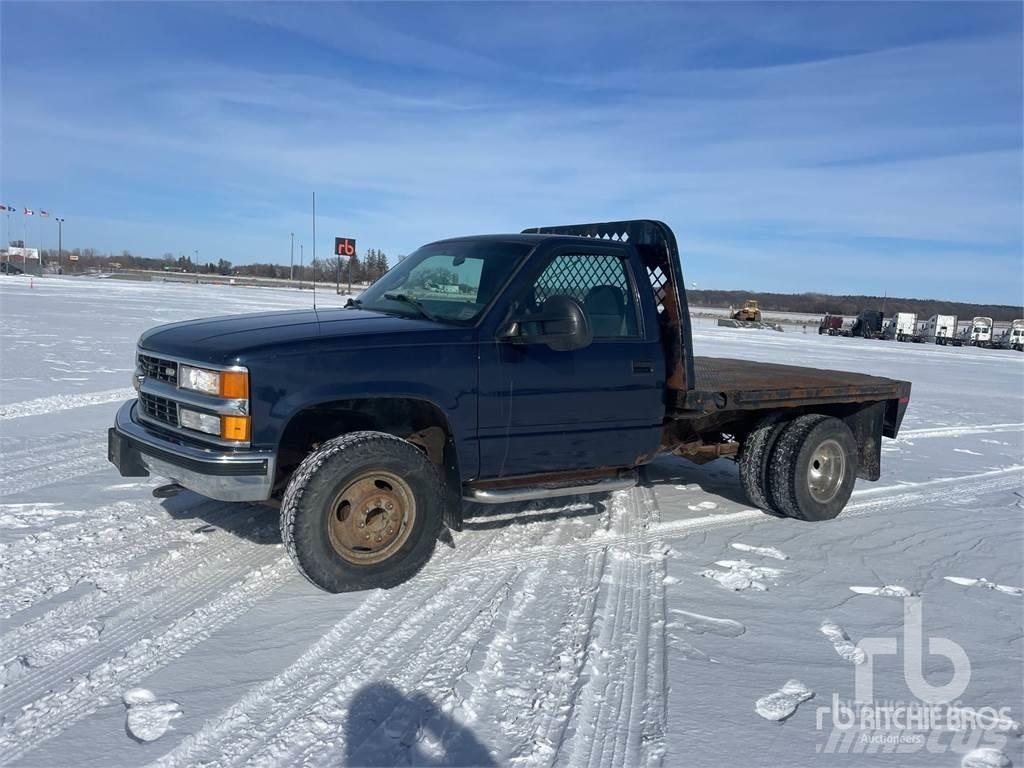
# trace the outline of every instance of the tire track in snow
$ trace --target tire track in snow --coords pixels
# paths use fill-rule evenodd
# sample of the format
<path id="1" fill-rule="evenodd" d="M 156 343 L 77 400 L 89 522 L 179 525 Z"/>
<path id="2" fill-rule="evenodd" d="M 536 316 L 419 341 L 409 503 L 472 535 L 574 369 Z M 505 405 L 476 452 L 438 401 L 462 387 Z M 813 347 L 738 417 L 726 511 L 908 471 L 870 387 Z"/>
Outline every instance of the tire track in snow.
<path id="1" fill-rule="evenodd" d="M 402 654 L 374 663 L 371 650 L 395 637 L 406 624 L 427 632 L 440 613 L 449 621 L 465 620 L 465 605 L 490 588 L 525 563 L 548 570 L 584 559 L 582 584 L 592 577 L 598 586 L 592 602 L 584 596 L 564 618 L 565 631 L 559 633 L 559 652 L 571 651 L 561 662 L 565 685 L 554 683 L 536 698 L 538 705 L 515 735 L 530 734 L 511 760 L 521 766 L 548 765 L 568 753 L 572 765 L 657 764 L 663 759 L 662 740 L 665 719 L 664 564 L 656 547 L 665 537 L 770 519 L 758 510 L 659 523 L 655 499 L 647 500 L 649 524 L 642 522 L 642 513 L 615 511 L 609 531 L 596 530 L 587 540 L 529 543 L 528 538 L 503 535 L 480 542 L 481 534 L 460 534 L 458 550 L 446 557 L 444 549 L 411 583 L 390 592 L 375 592 L 278 676 L 258 686 L 161 759 L 160 765 L 266 763 L 311 760 L 324 754 L 339 754 L 347 697 L 370 678 L 392 678 L 404 669 L 409 658 Z M 960 483 L 959 496 L 1018 486 L 1020 467 L 881 490 L 879 495 L 852 503 L 849 514 L 862 514 L 949 498 L 949 483 Z M 644 655 L 621 667 L 600 660 L 601 650 L 613 647 Z M 447 654 L 463 659 L 474 650 L 457 639 L 453 648 L 437 649 L 437 661 Z M 480 646 L 489 618 L 480 632 L 474 632 L 472 646 L 486 658 L 493 645 Z M 502 603 L 487 603 L 487 614 L 497 622 Z M 571 649 L 582 640 L 588 653 L 572 659 Z M 619 701 L 628 721 L 619 723 L 612 701 Z M 587 734 L 608 734 L 600 744 L 589 744 Z M 338 648 L 355 649 L 354 655 L 338 654 Z M 624 608 L 632 593 L 635 611 Z M 592 618 L 594 605 L 601 606 L 599 618 Z M 508 600 L 526 599 L 513 590 Z M 543 524 L 521 526 L 543 530 Z M 430 684 L 444 689 L 440 679 Z"/>
<path id="2" fill-rule="evenodd" d="M 527 711 L 535 710 L 536 714 L 531 718 L 506 717 L 497 721 L 501 723 L 506 741 L 514 745 L 509 763 L 518 768 L 551 765 L 556 757 L 564 737 L 566 723 L 572 711 L 573 701 L 578 691 L 590 644 L 601 579 L 604 572 L 607 553 L 606 549 L 585 553 L 580 573 L 584 575 L 575 590 L 568 592 L 565 604 L 569 606 L 569 613 L 561 618 L 560 625 L 554 634 L 555 644 L 552 655 L 545 667 L 543 679 L 535 689 L 537 693 Z M 537 635 L 543 640 L 552 635 Z"/>
<path id="3" fill-rule="evenodd" d="M 102 391 L 98 392 L 51 396 L 25 401 L 0 405 L 0 421 L 40 415 L 44 415 L 61 411 L 128 400 L 136 397 L 136 392 L 130 387 Z"/>
<path id="4" fill-rule="evenodd" d="M 944 478 L 913 484 L 886 487 L 855 492 L 854 502 L 848 505 L 838 519 L 857 516 L 888 508 L 896 509 L 914 504 L 947 501 L 956 497 L 968 498 L 977 494 L 1019 489 L 1024 475 L 1024 467 L 1016 466 L 953 478 Z M 658 522 L 653 522 L 637 536 L 646 543 L 717 528 L 725 528 L 754 523 L 778 523 L 777 519 L 759 510 L 749 509 L 738 512 Z M 469 574 L 481 569 L 519 561 L 524 558 L 563 557 L 569 556 L 569 550 L 595 550 L 629 538 L 611 531 L 607 538 L 594 537 L 561 547 L 541 546 L 499 554 L 489 559 L 487 563 L 472 562 L 462 565 L 459 574 Z M 446 579 L 456 575 L 445 570 L 435 570 L 424 577 L 430 579 Z M 962 486 L 952 492 L 948 486 L 956 482 Z"/>
<path id="5" fill-rule="evenodd" d="M 174 550 L 137 568 L 119 574 L 107 575 L 101 585 L 76 599 L 64 602 L 42 615 L 0 636 L 0 666 L 22 659 L 32 668 L 31 657 L 44 644 L 58 642 L 73 634 L 99 616 L 111 616 L 104 623 L 103 632 L 117 623 L 137 620 L 148 613 L 145 609 L 165 605 L 175 591 L 197 587 L 208 577 L 205 567 L 227 556 L 230 560 L 251 546 L 266 546 L 275 540 L 270 536 L 262 543 L 250 542 L 226 531 L 218 530 L 210 533 L 216 540 L 208 544 L 205 539 L 192 542 L 186 548 Z M 46 668 L 64 655 L 56 648 L 46 654 Z M 116 612 L 116 607 L 129 600 L 135 600 L 126 610 Z M 41 674 L 45 674 L 43 665 L 39 665 Z"/>
<path id="6" fill-rule="evenodd" d="M 416 650 L 388 672 L 388 681 L 401 691 L 426 692 L 427 696 L 450 687 L 467 666 L 485 634 L 492 628 L 521 571 L 507 568 L 463 595 L 461 609 L 453 611 L 446 605 L 441 622 L 433 626 L 400 629 L 389 641 Z M 288 724 L 266 748 L 252 756 L 249 763 L 258 766 L 301 765 L 319 762 L 314 758 L 324 752 L 335 753 L 338 745 L 323 746 L 321 737 L 311 739 L 308 719 L 302 718 Z M 359 756 L 361 747 L 368 747 L 372 762 L 395 765 L 405 762 L 406 745 L 392 743 L 390 753 L 399 753 L 396 761 L 373 739 L 383 730 L 386 739 L 389 723 L 405 714 L 402 710 L 419 708 L 413 703 L 404 704 L 383 713 L 379 723 L 370 722 L 357 742 L 345 744 L 346 753 L 353 755 L 353 764 L 360 764 Z M 326 701 L 317 702 L 317 707 L 338 712 L 358 689 L 363 681 L 353 680 L 331 692 Z M 319 712 L 315 717 L 319 721 L 323 719 Z"/>
<path id="7" fill-rule="evenodd" d="M 143 631 L 125 632 L 125 639 L 130 643 L 116 648 L 116 654 L 67 681 L 65 687 L 49 691 L 22 708 L 20 713 L 0 724 L 0 762 L 13 761 L 120 695 L 122 690 L 133 685 L 187 652 L 218 629 L 236 619 L 294 575 L 291 563 L 277 548 L 273 548 L 276 559 L 252 572 L 253 562 L 239 564 L 238 571 L 250 571 L 239 579 L 234 570 L 210 581 L 201 596 L 183 594 L 173 607 L 178 615 L 162 630 L 143 636 Z M 200 605 L 196 597 L 204 598 L 213 594 L 214 598 Z M 109 653 L 114 649 L 109 640 L 105 650 Z M 93 647 L 93 659 L 100 657 Z"/>
<path id="8" fill-rule="evenodd" d="M 664 586 L 664 559 L 650 556 L 648 541 L 643 535 L 657 508 L 647 489 L 639 488 L 615 495 L 614 503 L 620 508 L 616 541 L 610 546 L 601 583 L 603 599 L 595 617 L 595 624 L 588 652 L 589 671 L 576 696 L 572 713 L 564 723 L 573 733 L 564 745 L 569 766 L 659 765 L 664 752 L 666 683 L 662 662 L 665 653 Z"/>
<path id="9" fill-rule="evenodd" d="M 58 457 L 48 459 L 46 464 L 33 469 L 10 474 L 0 478 L 0 497 L 10 496 L 106 470 L 116 471 L 107 459 L 105 449 L 91 445 L 68 451 Z"/>
<path id="10" fill-rule="evenodd" d="M 102 430 L 91 430 L 87 429 L 36 438 L 24 438 L 0 437 L 0 454 L 3 458 L 3 466 L 4 470 L 27 468 L 34 465 L 34 457 L 51 455 L 64 449 L 70 444 L 80 445 L 88 441 L 94 442 L 102 439 L 105 445 L 105 435 Z M 26 447 L 7 450 L 6 444 L 26 445 Z M 26 463 L 26 458 L 31 460 Z"/>
<path id="11" fill-rule="evenodd" d="M 489 560 L 501 552 L 533 544 L 551 531 L 573 526 L 563 519 L 553 525 L 513 523 L 484 533 L 459 534 L 456 549 L 441 549 L 418 576 L 398 589 L 374 591 L 362 604 L 336 624 L 287 669 L 253 689 L 156 763 L 163 766 L 191 766 L 200 762 L 218 766 L 270 760 L 284 752 L 294 755 L 315 749 L 338 750 L 337 739 L 343 738 L 344 707 L 336 705 L 372 677 L 392 678 L 403 673 L 409 663 L 409 654 L 387 652 L 410 646 L 395 639 L 424 634 L 431 638 L 439 621 L 451 626 L 469 623 L 481 612 L 477 607 L 480 594 L 495 595 L 517 573 L 522 563 L 512 563 L 501 569 L 486 569 L 465 580 L 459 575 L 466 564 L 476 559 Z M 454 636 L 447 647 L 434 641 L 423 643 L 435 663 L 450 655 L 464 654 L 468 646 L 462 636 Z M 442 578 L 424 578 L 440 568 L 447 574 Z M 280 734 L 289 733 L 286 741 Z"/>
<path id="12" fill-rule="evenodd" d="M 83 430 L 52 436 L 41 442 L 34 441 L 30 447 L 13 451 L 4 451 L 2 469 L 0 476 L 0 496 L 12 495 L 113 467 L 106 460 L 106 437 L 98 430 Z"/>
<path id="13" fill-rule="evenodd" d="M 963 435 L 1011 432 L 1019 432 L 1024 431 L 1024 423 L 995 423 L 997 424 L 937 427 L 901 430 L 896 442 L 906 439 L 922 439 L 956 437 Z"/>
<path id="14" fill-rule="evenodd" d="M 30 705 L 45 694 L 77 678 L 87 676 L 88 672 L 132 645 L 141 638 L 154 633 L 171 621 L 190 612 L 194 607 L 203 603 L 209 596 L 219 594 L 250 572 L 266 566 L 281 557 L 280 547 L 254 546 L 242 557 L 230 560 L 225 567 L 204 571 L 199 579 L 185 581 L 180 589 L 172 588 L 161 594 L 163 601 L 143 600 L 124 612 L 122 617 L 112 617 L 111 626 L 104 628 L 96 642 L 72 651 L 57 660 L 19 678 L 0 692 L 0 712 L 9 717 L 11 713 Z"/>
<path id="15" fill-rule="evenodd" d="M 39 533 L 22 537 L 9 544 L 0 545 L 0 617 L 7 618 L 43 600 L 66 591 L 85 581 L 103 581 L 111 571 L 115 572 L 133 560 L 177 544 L 195 542 L 197 521 L 194 517 L 169 519 L 166 512 L 150 512 L 145 509 L 146 503 L 120 502 L 96 510 L 95 517 L 86 518 Z M 252 514 L 250 507 L 233 511 L 230 505 L 219 502 L 204 502 L 200 507 L 214 506 L 207 511 L 199 512 L 205 521 L 222 510 L 229 510 L 223 518 L 214 518 L 212 524 L 230 525 L 233 519 Z"/>
<path id="16" fill-rule="evenodd" d="M 553 702 L 542 700 L 545 689 L 560 682 L 554 678 L 564 657 L 582 658 L 584 647 L 551 646 L 549 638 L 560 637 L 559 628 L 572 624 L 572 614 L 586 609 L 586 601 L 571 598 L 597 594 L 602 570 L 586 565 L 598 561 L 595 554 L 578 555 L 569 551 L 569 555 L 518 566 L 513 591 L 500 609 L 501 622 L 489 621 L 494 628 L 485 641 L 477 634 L 474 645 L 460 644 L 460 652 L 434 659 L 425 675 L 402 676 L 394 682 L 402 689 L 434 691 L 437 699 L 431 704 L 442 712 L 456 712 L 458 720 L 471 727 L 475 723 L 497 724 L 502 730 L 492 751 L 500 764 L 509 752 L 518 755 L 537 742 L 535 732 L 541 715 Z M 394 744 L 389 752 L 373 748 L 382 740 L 366 736 L 356 744 L 346 744 L 351 763 L 400 764 L 410 759 L 402 744 Z M 445 731 L 443 723 L 425 723 L 430 739 L 423 740 L 435 749 L 432 758 L 442 762 L 449 749 L 457 749 L 464 732 L 459 724 Z M 374 726 L 374 733 L 401 731 L 401 723 L 426 716 L 416 701 L 404 703 Z M 543 538 L 564 544 L 572 533 L 562 521 L 544 531 Z M 315 754 L 287 755 L 289 763 L 328 760 L 332 750 L 318 749 Z M 530 659 L 547 657 L 545 664 L 533 664 Z"/>
<path id="17" fill-rule="evenodd" d="M 549 567 L 533 567 L 534 575 L 523 577 L 524 565 L 520 562 L 482 576 L 481 582 L 466 584 L 472 595 L 492 589 L 497 578 L 503 595 L 500 600 L 492 599 L 482 608 L 471 608 L 468 628 L 451 635 L 441 634 L 441 642 L 433 641 L 439 634 L 436 629 L 429 631 L 430 641 L 409 657 L 398 659 L 382 675 L 401 690 L 427 695 L 433 707 L 452 707 L 458 702 L 454 693 L 477 657 L 483 657 L 483 665 L 477 685 L 491 698 L 498 694 L 493 689 L 494 680 L 486 675 L 487 660 L 501 654 L 503 664 L 506 648 L 500 648 L 509 620 L 517 616 L 517 608 L 532 602 L 531 586 L 540 579 L 547 585 L 552 573 Z M 248 765 L 313 764 L 330 759 L 344 748 L 356 764 L 362 761 L 378 764 L 401 764 L 408 761 L 408 745 L 394 743 L 389 750 L 382 750 L 366 734 L 357 744 L 343 744 L 341 739 L 324 736 L 345 732 L 346 723 L 330 713 L 344 713 L 350 698 L 370 674 L 363 674 L 363 680 L 350 681 L 338 687 L 299 720 L 290 722 L 276 737 L 272 746 L 250 756 Z M 512 529 L 497 542 L 488 546 L 488 552 L 506 552 L 509 546 L 536 546 L 543 540 L 550 546 L 564 545 L 573 533 L 573 521 L 564 519 L 541 523 L 512 523 Z M 421 705 L 413 701 L 400 703 L 392 712 L 376 713 L 371 724 L 374 732 L 390 733 L 389 722 L 398 730 L 411 718 L 422 719 Z M 443 624 L 468 621 L 464 608 L 450 618 L 452 596 L 446 596 Z M 458 737 L 457 728 L 455 733 L 434 734 L 442 742 Z M 498 625 L 497 616 L 505 614 L 505 623 Z M 574 577 L 579 582 L 584 572 L 580 569 Z M 609 516 L 606 512 L 600 522 L 607 524 Z M 556 617 L 566 606 L 559 606 L 554 612 Z M 402 642 L 407 648 L 416 646 Z"/>
<path id="18" fill-rule="evenodd" d="M 360 687 L 373 678 L 384 678 L 406 692 L 424 693 L 431 699 L 442 698 L 456 686 L 461 671 L 468 667 L 472 658 L 482 648 L 482 638 L 495 624 L 504 604 L 510 600 L 512 586 L 521 574 L 523 564 L 517 563 L 481 574 L 477 580 L 463 580 L 435 594 L 435 606 L 422 620 L 409 626 L 402 622 L 380 642 L 412 650 L 408 654 L 382 660 L 356 661 L 351 665 L 358 673 L 342 672 L 334 676 L 333 686 L 299 717 L 284 723 L 271 741 L 264 740 L 258 750 L 247 755 L 249 765 L 299 764 L 313 762 L 352 747 L 358 752 L 359 745 L 345 745 L 342 738 L 324 734 L 345 734 L 345 723 L 336 713 L 344 714 L 348 700 Z M 536 544 L 545 539 L 559 539 L 566 522 L 561 520 L 545 524 L 522 524 L 513 522 L 502 529 L 487 542 L 483 552 L 464 556 L 489 558 L 493 553 L 507 551 L 511 547 Z M 414 705 L 405 703 L 389 712 L 378 713 L 379 723 L 386 723 Z M 385 755 L 378 750 L 372 761 L 403 762 L 409 758 L 403 754 Z M 410 643 L 404 639 L 412 631 L 418 633 Z M 398 753 L 406 751 L 399 745 L 395 745 Z"/>

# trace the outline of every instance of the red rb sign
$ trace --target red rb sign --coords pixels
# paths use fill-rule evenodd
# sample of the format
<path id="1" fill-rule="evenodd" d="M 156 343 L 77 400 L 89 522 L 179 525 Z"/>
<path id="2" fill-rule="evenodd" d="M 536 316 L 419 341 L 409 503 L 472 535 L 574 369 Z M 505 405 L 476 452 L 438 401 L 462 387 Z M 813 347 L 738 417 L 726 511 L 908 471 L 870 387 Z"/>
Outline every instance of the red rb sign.
<path id="1" fill-rule="evenodd" d="M 351 257 L 356 255 L 356 241 L 354 238 L 340 237 L 335 237 L 335 254 L 338 256 Z"/>

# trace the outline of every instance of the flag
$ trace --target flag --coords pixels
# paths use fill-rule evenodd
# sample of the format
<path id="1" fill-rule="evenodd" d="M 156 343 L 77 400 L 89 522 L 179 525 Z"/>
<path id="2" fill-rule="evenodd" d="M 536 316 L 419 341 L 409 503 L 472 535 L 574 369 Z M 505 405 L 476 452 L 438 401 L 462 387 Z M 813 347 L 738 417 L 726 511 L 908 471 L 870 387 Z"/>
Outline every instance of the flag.
<path id="1" fill-rule="evenodd" d="M 49 217 L 50 213 L 47 211 L 41 209 L 38 214 L 42 217 Z"/>
<path id="2" fill-rule="evenodd" d="M 28 216 L 34 215 L 34 211 L 30 209 L 26 208 L 23 209 L 23 214 L 26 215 L 30 215 Z"/>

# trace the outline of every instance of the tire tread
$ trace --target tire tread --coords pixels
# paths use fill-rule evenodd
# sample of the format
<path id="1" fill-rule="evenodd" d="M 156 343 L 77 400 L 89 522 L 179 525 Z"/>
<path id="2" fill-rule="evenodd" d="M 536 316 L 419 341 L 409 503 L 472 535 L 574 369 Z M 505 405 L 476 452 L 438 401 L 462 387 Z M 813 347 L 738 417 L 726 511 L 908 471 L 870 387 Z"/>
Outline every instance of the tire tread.
<path id="1" fill-rule="evenodd" d="M 785 428 L 785 423 L 778 414 L 772 414 L 762 419 L 743 441 L 738 458 L 740 478 L 745 492 L 752 505 L 771 514 L 779 514 L 773 507 L 769 491 L 769 464 L 770 456 L 780 431 Z"/>
<path id="2" fill-rule="evenodd" d="M 797 457 L 811 431 L 831 417 L 820 414 L 806 414 L 791 421 L 778 437 L 772 455 L 769 470 L 770 479 L 769 484 L 773 505 L 779 512 L 788 517 L 805 520 L 809 519 L 800 510 L 796 494 L 797 468 Z"/>

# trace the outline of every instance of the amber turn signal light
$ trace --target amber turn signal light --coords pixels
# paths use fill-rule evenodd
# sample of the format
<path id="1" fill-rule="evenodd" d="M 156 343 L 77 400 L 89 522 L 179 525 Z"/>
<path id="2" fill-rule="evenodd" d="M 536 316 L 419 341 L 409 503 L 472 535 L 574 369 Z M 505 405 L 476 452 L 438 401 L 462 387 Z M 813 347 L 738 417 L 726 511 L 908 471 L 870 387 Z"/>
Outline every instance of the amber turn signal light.
<path id="1" fill-rule="evenodd" d="M 221 438 L 226 440 L 239 441 L 248 441 L 250 438 L 250 417 L 246 416 L 232 416 L 226 415 L 221 417 Z"/>
<path id="2" fill-rule="evenodd" d="M 236 399 L 247 399 L 249 391 L 248 382 L 248 373 L 244 371 L 224 371 L 220 373 L 220 389 L 219 393 L 221 397 Z"/>

